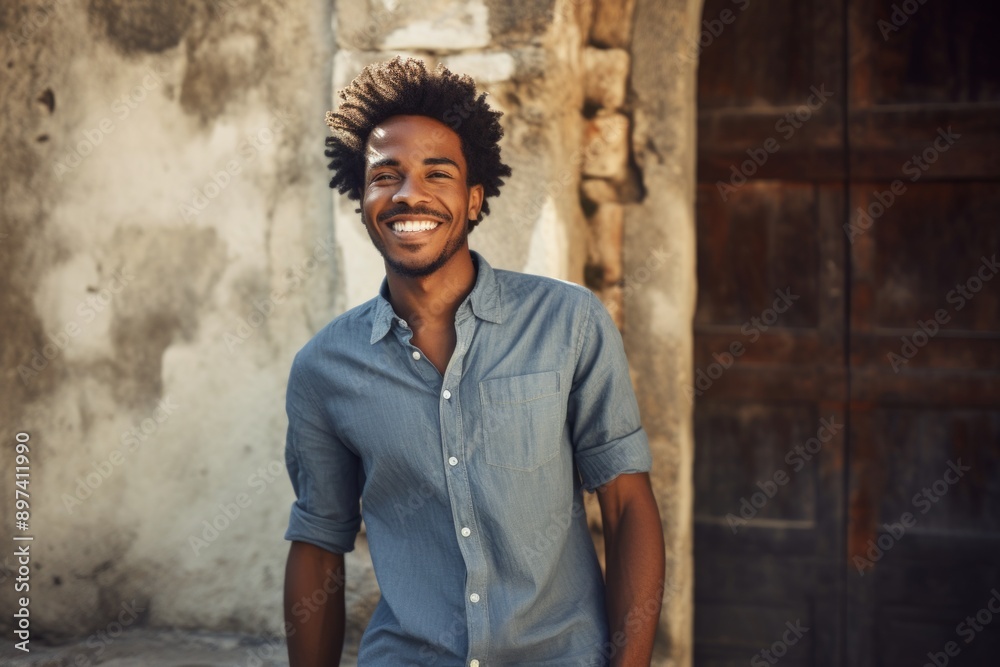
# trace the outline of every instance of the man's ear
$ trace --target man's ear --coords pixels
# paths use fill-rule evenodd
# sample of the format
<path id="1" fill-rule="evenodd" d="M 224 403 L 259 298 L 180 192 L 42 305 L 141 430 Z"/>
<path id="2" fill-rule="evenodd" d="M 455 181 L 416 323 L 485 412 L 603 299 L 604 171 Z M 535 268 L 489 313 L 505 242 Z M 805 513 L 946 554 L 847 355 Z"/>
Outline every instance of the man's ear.
<path id="1" fill-rule="evenodd" d="M 468 220 L 473 221 L 478 219 L 484 198 L 484 189 L 481 184 L 477 184 L 469 187 Z"/>

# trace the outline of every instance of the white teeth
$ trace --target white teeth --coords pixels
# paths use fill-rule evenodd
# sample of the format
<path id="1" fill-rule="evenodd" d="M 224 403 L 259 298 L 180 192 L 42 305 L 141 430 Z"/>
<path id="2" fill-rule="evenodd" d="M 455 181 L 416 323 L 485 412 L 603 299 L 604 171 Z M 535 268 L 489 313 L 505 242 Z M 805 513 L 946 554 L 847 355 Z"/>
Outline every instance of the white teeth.
<path id="1" fill-rule="evenodd" d="M 441 223 L 436 221 L 426 220 L 406 220 L 392 223 L 391 228 L 397 232 L 414 232 L 430 230 L 435 228 Z"/>

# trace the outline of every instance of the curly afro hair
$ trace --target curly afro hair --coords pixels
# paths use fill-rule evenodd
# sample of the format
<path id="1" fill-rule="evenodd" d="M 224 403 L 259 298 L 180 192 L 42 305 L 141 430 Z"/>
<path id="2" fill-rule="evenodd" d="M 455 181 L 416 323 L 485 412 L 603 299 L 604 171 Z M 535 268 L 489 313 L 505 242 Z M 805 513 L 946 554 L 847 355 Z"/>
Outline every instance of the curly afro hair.
<path id="1" fill-rule="evenodd" d="M 483 185 L 484 198 L 479 217 L 469 222 L 470 232 L 489 212 L 488 198 L 496 196 L 511 171 L 501 160 L 499 142 L 504 133 L 498 119 L 503 115 L 488 108 L 485 92 L 477 96 L 474 82 L 470 77 L 452 73 L 441 64 L 431 73 L 421 60 L 397 57 L 392 60 L 367 66 L 349 86 L 338 93 L 342 102 L 337 112 L 327 111 L 326 122 L 334 133 L 326 139 L 326 156 L 331 159 L 329 167 L 333 173 L 330 186 L 353 200 L 360 200 L 364 188 L 365 152 L 369 135 L 378 124 L 395 115 L 420 115 L 430 117 L 447 125 L 459 135 L 468 173 L 467 185 Z"/>

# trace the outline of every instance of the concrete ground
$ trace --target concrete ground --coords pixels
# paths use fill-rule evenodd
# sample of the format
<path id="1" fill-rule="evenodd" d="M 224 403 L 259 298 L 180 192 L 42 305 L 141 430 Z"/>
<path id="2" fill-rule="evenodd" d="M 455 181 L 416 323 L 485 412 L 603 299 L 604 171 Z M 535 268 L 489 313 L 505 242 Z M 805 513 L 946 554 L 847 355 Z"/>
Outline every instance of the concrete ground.
<path id="1" fill-rule="evenodd" d="M 6 639 L 0 647 L 0 667 L 89 667 L 99 665 L 106 667 L 288 667 L 285 642 L 281 640 L 243 635 L 170 630 L 137 629 L 128 631 L 106 644 L 96 641 L 92 638 L 64 645 L 49 647 L 32 640 L 30 654 L 14 649 L 12 640 Z M 346 656 L 342 663 L 343 667 L 356 667 L 356 662 Z"/>

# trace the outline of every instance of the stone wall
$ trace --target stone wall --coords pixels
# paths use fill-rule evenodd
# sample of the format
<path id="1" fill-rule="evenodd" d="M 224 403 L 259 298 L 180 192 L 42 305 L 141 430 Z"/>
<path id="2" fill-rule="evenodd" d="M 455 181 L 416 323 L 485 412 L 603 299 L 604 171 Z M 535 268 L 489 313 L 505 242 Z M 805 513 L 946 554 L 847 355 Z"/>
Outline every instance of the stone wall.
<path id="1" fill-rule="evenodd" d="M 0 174 L 0 278 L 4 287 L 2 423 L 31 434 L 34 548 L 33 622 L 38 637 L 84 636 L 107 626 L 134 598 L 138 624 L 273 633 L 280 629 L 282 571 L 287 545 L 281 540 L 291 496 L 283 464 L 284 386 L 292 354 L 331 317 L 372 296 L 385 270 L 355 211 L 356 203 L 331 195 L 322 149 L 333 90 L 346 85 L 365 64 L 401 53 L 472 75 L 504 114 L 504 157 L 514 171 L 488 219 L 472 233 L 471 244 L 496 266 L 572 280 L 595 289 L 623 330 L 644 420 L 654 448 L 654 476 L 668 547 L 668 583 L 656 665 L 691 664 L 690 404 L 675 390 L 689 375 L 694 294 L 694 60 L 677 58 L 700 19 L 700 0 L 423 0 L 411 3 L 377 0 L 335 6 L 313 0 L 267 3 L 244 0 L 162 3 L 151 0 L 59 0 L 9 3 L 0 8 L 2 104 L 0 148 L 8 158 Z M 363 536 L 348 561 L 349 646 L 354 648 L 378 595 Z M 591 524 L 599 537 L 599 516 L 591 497 Z M 9 494 L 13 480 L 3 478 L 0 493 Z"/>

